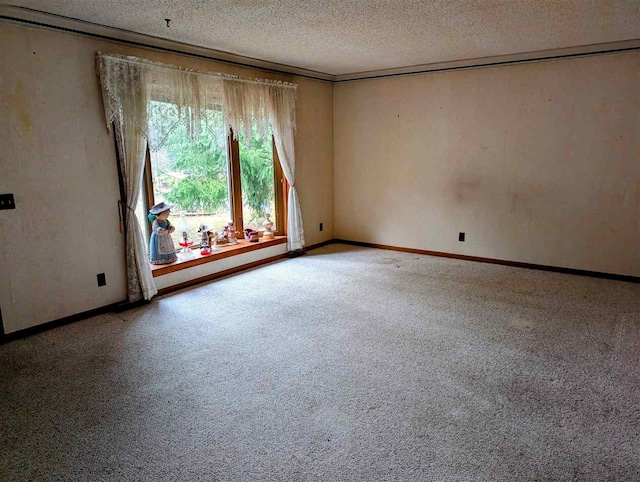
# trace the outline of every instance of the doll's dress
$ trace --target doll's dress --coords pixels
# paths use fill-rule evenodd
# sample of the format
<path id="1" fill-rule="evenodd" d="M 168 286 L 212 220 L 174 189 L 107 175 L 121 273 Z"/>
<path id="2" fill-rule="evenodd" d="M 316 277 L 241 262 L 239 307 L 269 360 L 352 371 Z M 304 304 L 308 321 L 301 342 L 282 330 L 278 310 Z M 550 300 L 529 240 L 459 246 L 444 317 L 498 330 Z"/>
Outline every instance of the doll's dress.
<path id="1" fill-rule="evenodd" d="M 156 219 L 152 224 L 152 231 L 150 239 L 150 260 L 151 264 L 166 264 L 173 263 L 177 258 L 172 238 L 168 230 L 170 226 L 169 221 L 160 221 Z"/>

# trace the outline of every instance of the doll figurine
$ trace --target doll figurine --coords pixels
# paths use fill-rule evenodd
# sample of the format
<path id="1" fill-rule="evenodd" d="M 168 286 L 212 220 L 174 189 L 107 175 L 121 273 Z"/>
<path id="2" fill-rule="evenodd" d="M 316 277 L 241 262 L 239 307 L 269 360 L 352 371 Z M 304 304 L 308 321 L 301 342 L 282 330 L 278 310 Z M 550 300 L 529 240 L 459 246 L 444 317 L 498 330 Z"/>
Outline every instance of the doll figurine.
<path id="1" fill-rule="evenodd" d="M 150 263 L 156 265 L 167 264 L 175 262 L 177 258 L 171 234 L 176 230 L 167 219 L 173 206 L 161 202 L 150 209 L 148 217 L 152 224 L 152 233 L 150 239 Z"/>
<path id="2" fill-rule="evenodd" d="M 227 225 L 227 226 L 224 227 L 224 231 L 227 235 L 227 242 L 230 244 L 238 244 L 237 235 L 239 234 L 235 229 L 235 225 L 233 221 L 234 220 L 230 220 Z"/>
<path id="3" fill-rule="evenodd" d="M 201 224 L 198 230 L 200 234 L 201 238 L 200 243 L 201 248 L 206 246 L 210 246 L 209 233 L 209 229 L 206 225 L 202 224 Z"/>
<path id="4" fill-rule="evenodd" d="M 209 228 L 202 223 L 198 231 L 201 235 L 200 250 L 201 255 L 207 255 L 211 254 L 211 250 L 209 232 Z"/>

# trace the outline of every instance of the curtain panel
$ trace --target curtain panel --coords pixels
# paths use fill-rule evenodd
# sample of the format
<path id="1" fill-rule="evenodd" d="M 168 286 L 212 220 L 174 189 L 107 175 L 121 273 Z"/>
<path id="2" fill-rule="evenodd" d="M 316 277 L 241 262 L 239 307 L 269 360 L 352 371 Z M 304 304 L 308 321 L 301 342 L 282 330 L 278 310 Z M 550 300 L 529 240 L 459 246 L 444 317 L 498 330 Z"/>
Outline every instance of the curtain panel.
<path id="1" fill-rule="evenodd" d="M 231 128 L 236 138 L 238 132 L 243 131 L 245 143 L 250 140 L 252 127 L 256 126 L 260 134 L 264 135 L 270 126 L 274 137 L 282 169 L 289 185 L 287 231 L 289 251 L 303 249 L 305 242 L 301 211 L 295 183 L 295 147 L 294 143 L 296 123 L 295 109 L 296 101 L 296 89 L 288 84 L 269 82 L 256 82 L 225 79 L 223 83 L 224 107 L 224 116 L 227 124 L 226 133 Z"/>
<path id="2" fill-rule="evenodd" d="M 148 96 L 148 72 L 142 67 L 132 63 L 114 65 L 102 62 L 103 78 L 111 81 L 102 83 L 102 88 L 108 127 L 114 126 L 119 152 L 119 168 L 124 186 L 124 197 L 121 201 L 124 206 L 125 230 L 125 252 L 128 286 L 128 300 L 132 302 L 142 299 L 150 299 L 157 293 L 146 253 L 146 243 L 135 212 L 135 203 L 140 193 L 145 162 L 146 142 L 144 135 L 145 131 L 139 127 L 146 124 L 147 112 L 146 108 Z M 136 88 L 124 88 L 128 85 Z"/>
<path id="3" fill-rule="evenodd" d="M 150 299 L 157 293 L 151 273 L 146 244 L 134 209 L 141 191 L 146 145 L 152 150 L 160 149 L 169 135 L 180 123 L 184 124 L 190 137 L 195 140 L 202 129 L 207 129 L 219 143 L 223 143 L 231 127 L 235 137 L 241 130 L 247 143 L 255 126 L 263 136 L 271 127 L 282 168 L 290 187 L 288 201 L 288 250 L 297 250 L 305 247 L 301 212 L 295 184 L 295 112 L 297 85 L 288 83 L 254 79 L 245 79 L 223 73 L 201 72 L 133 57 L 99 53 L 96 62 L 102 91 L 106 123 L 109 130 L 115 125 L 120 157 L 120 171 L 125 184 L 126 238 L 126 254 L 129 300 Z M 153 119 L 162 120 L 152 125 Z"/>
<path id="4" fill-rule="evenodd" d="M 212 115 L 212 112 L 222 110 L 222 77 L 214 74 L 203 74 L 190 70 L 135 58 L 97 53 L 97 68 L 102 89 L 107 127 L 123 112 L 131 112 L 134 102 L 141 101 L 140 115 L 135 117 L 135 128 L 147 141 L 151 150 L 155 151 L 162 147 L 169 134 L 181 123 L 186 126 L 188 135 L 193 139 L 197 138 L 201 129 L 207 129 L 218 139 L 227 137 L 223 134 L 224 124 L 218 116 Z"/>

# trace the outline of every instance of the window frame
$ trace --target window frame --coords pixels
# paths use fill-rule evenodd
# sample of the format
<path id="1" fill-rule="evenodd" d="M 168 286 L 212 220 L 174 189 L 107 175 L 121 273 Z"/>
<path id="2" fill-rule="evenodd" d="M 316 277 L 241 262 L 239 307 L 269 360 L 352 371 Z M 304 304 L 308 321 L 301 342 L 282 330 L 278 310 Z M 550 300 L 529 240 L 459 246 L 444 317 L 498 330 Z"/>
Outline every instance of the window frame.
<path id="1" fill-rule="evenodd" d="M 226 139 L 227 149 L 227 158 L 229 177 L 230 209 L 233 221 L 239 234 L 238 238 L 244 239 L 243 207 L 242 200 L 242 186 L 240 166 L 240 149 L 238 139 L 234 140 L 231 131 Z M 273 233 L 277 236 L 287 236 L 287 201 L 289 186 L 281 167 L 274 137 L 272 135 L 272 153 L 274 172 L 274 197 L 275 209 L 271 216 L 277 228 Z M 146 212 L 155 204 L 150 149 L 147 143 L 143 179 L 143 198 L 146 203 Z M 191 249 L 200 249 L 195 243 Z M 149 224 L 149 233 L 152 232 L 150 221 Z"/>

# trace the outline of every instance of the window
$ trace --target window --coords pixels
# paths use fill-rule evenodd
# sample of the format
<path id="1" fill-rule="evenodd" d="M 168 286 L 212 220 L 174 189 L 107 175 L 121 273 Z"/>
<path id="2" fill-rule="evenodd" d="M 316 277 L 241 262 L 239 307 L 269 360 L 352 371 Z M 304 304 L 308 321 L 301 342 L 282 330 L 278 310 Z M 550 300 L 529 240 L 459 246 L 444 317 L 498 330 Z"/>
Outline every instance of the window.
<path id="1" fill-rule="evenodd" d="M 271 213 L 275 234 L 285 235 L 285 218 L 284 196 L 286 184 L 278 159 L 272 135 L 260 136 L 255 129 L 247 147 L 240 135 L 240 142 L 232 140 L 230 135 L 222 139 L 217 139 L 210 129 L 203 127 L 195 139 L 190 137 L 184 124 L 172 122 L 160 102 L 154 102 L 151 110 L 152 116 L 155 109 L 164 109 L 163 114 L 150 123 L 165 134 L 163 146 L 155 151 L 147 151 L 145 175 L 145 189 L 146 213 L 152 205 L 163 201 L 174 205 L 170 219 L 176 230 L 172 235 L 177 248 L 184 226 L 197 246 L 198 230 L 201 224 L 219 231 L 232 219 L 241 234 L 244 228 L 261 229 L 267 210 Z M 222 112 L 211 110 L 212 118 L 219 116 L 217 120 L 220 126 Z"/>
<path id="2" fill-rule="evenodd" d="M 275 202 L 273 153 L 272 134 L 261 136 L 255 131 L 247 147 L 244 142 L 244 136 L 240 135 L 238 144 L 239 150 L 242 210 L 243 227 L 260 230 L 265 208 L 271 213 L 275 211 Z"/>
<path id="3" fill-rule="evenodd" d="M 247 146 L 244 141 L 244 137 L 241 133 L 238 141 L 232 141 L 230 156 L 233 165 L 239 167 L 239 173 L 235 175 L 241 180 L 237 198 L 235 219 L 241 219 L 243 227 L 258 230 L 262 229 L 262 224 L 266 208 L 273 215 L 269 216 L 274 223 L 273 230 L 278 235 L 284 234 L 284 206 L 286 181 L 282 172 L 278 158 L 274 140 L 270 132 L 262 137 L 254 128 L 252 137 Z"/>

